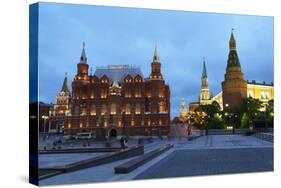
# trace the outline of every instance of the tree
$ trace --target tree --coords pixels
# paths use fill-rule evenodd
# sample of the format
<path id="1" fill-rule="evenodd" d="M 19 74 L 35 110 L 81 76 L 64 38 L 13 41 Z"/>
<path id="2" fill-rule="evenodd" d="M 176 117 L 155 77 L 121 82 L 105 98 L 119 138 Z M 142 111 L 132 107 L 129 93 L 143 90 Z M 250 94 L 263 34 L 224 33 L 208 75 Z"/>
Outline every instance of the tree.
<path id="1" fill-rule="evenodd" d="M 215 114 L 213 118 L 208 122 L 208 128 L 211 129 L 223 129 L 225 128 L 223 119 L 222 119 L 220 114 Z"/>
<path id="2" fill-rule="evenodd" d="M 257 119 L 261 114 L 260 108 L 261 110 L 262 106 L 262 102 L 258 99 L 255 99 L 251 97 L 249 98 L 244 99 L 241 108 L 241 113 L 239 114 L 244 114 L 244 112 L 247 116 L 249 121 L 248 125 L 251 126 L 253 126 L 253 121 Z M 245 121 L 245 117 L 244 115 L 244 119 Z"/>
<path id="3" fill-rule="evenodd" d="M 215 101 L 211 103 L 213 104 L 203 105 L 201 105 L 194 111 L 197 112 L 197 115 L 200 115 L 200 112 L 204 121 L 200 121 L 204 124 L 202 124 L 198 127 L 202 128 L 211 129 L 223 128 L 223 121 L 221 118 L 220 113 L 220 108 L 219 104 Z"/>

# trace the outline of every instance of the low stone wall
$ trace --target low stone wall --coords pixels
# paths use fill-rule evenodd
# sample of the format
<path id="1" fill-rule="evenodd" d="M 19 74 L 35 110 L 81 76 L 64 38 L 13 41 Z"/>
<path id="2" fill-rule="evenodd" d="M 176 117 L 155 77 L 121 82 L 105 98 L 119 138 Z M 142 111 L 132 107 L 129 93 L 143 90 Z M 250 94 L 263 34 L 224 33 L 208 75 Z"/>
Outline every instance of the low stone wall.
<path id="1" fill-rule="evenodd" d="M 67 165 L 50 168 L 44 168 L 39 170 L 46 170 L 55 171 L 57 172 L 53 174 L 55 175 L 49 175 L 49 174 L 42 176 L 39 177 L 39 180 L 47 178 L 63 173 L 75 171 L 100 165 L 120 160 L 144 154 L 144 146 L 143 145 L 130 148 L 125 150 L 119 151 L 112 153 L 103 155 L 88 159 L 73 163 Z"/>
<path id="2" fill-rule="evenodd" d="M 163 147 L 158 148 L 147 153 L 137 158 L 130 161 L 128 161 L 114 168 L 116 174 L 117 173 L 128 173 L 139 167 L 147 162 L 160 155 L 166 151 L 173 147 L 173 145 L 169 144 L 168 144 Z"/>

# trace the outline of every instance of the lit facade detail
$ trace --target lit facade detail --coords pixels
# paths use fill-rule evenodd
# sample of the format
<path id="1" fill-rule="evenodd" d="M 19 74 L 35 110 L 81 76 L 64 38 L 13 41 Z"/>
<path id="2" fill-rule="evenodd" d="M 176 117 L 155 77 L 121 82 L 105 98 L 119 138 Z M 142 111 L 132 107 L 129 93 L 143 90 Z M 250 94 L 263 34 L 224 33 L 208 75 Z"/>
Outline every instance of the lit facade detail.
<path id="1" fill-rule="evenodd" d="M 65 125 L 65 134 L 75 134 L 79 132 L 94 132 L 99 125 L 98 120 L 101 116 L 102 122 L 102 127 L 108 130 L 116 129 L 117 134 L 122 134 L 123 127 L 128 127 L 128 131 L 130 135 L 146 135 L 145 127 L 151 126 L 152 122 L 155 127 L 155 133 L 150 133 L 156 135 L 160 132 L 164 135 L 168 135 L 170 128 L 170 87 L 166 84 L 161 71 L 161 65 L 156 46 L 151 65 L 151 72 L 148 77 L 144 77 L 139 67 L 125 65 L 110 65 L 103 67 L 97 67 L 95 71 L 88 73 L 89 67 L 85 51 L 85 45 L 83 45 L 80 61 L 77 65 L 77 72 L 72 81 L 72 91 L 69 96 L 70 100 L 68 102 L 67 109 L 72 116 L 65 116 L 63 119 L 71 124 L 71 128 Z"/>

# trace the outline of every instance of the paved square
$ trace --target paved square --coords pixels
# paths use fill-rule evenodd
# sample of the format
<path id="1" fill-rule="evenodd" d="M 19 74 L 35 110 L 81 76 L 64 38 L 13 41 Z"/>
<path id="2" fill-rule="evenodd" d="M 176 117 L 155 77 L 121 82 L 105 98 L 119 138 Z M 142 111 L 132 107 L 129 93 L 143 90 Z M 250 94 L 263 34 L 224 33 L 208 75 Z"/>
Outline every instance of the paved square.
<path id="1" fill-rule="evenodd" d="M 157 165 L 148 170 L 144 173 L 136 177 L 136 179 L 164 178 L 173 177 L 195 176 L 200 175 L 204 175 L 227 174 L 233 173 L 256 172 L 273 171 L 273 148 L 240 148 L 236 149 L 205 149 L 201 150 L 195 149 L 183 150 L 179 150 L 175 151 L 169 159 L 158 163 Z"/>

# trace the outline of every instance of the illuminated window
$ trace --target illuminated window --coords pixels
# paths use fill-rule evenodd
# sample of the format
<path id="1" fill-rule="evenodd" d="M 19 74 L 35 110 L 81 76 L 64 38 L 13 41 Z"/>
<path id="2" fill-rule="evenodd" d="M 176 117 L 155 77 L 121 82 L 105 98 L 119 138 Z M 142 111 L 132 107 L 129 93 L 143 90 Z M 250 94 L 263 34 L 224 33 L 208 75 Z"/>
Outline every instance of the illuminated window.
<path id="1" fill-rule="evenodd" d="M 135 122 L 133 118 L 131 121 L 131 126 L 134 126 L 135 124 Z"/>
<path id="2" fill-rule="evenodd" d="M 120 119 L 118 122 L 118 126 L 121 127 L 121 124 L 122 126 Z"/>
<path id="3" fill-rule="evenodd" d="M 101 90 L 101 98 L 107 98 L 107 90 L 103 88 Z"/>
<path id="4" fill-rule="evenodd" d="M 159 112 L 165 112 L 165 102 L 161 101 L 163 102 L 159 102 Z"/>
<path id="5" fill-rule="evenodd" d="M 265 93 L 266 92 L 261 92 L 261 99 L 267 99 L 267 97 Z"/>
<path id="6" fill-rule="evenodd" d="M 111 104 L 111 109 L 110 113 L 111 115 L 115 115 L 116 113 L 116 104 Z"/>
<path id="7" fill-rule="evenodd" d="M 139 103 L 137 103 L 135 107 L 135 114 L 140 114 L 141 112 L 141 108 Z"/>
<path id="8" fill-rule="evenodd" d="M 248 97 L 254 98 L 253 97 L 253 92 L 251 91 L 248 92 Z"/>
<path id="9" fill-rule="evenodd" d="M 103 103 L 101 111 L 101 115 L 105 115 L 107 111 L 105 103 L 104 105 Z"/>
<path id="10" fill-rule="evenodd" d="M 92 90 L 90 98 L 93 99 L 95 98 L 94 93 Z"/>
<path id="11" fill-rule="evenodd" d="M 131 105 L 130 104 L 126 104 L 125 113 L 126 114 L 131 114 Z"/>
<path id="12" fill-rule="evenodd" d="M 96 107 L 93 103 L 93 105 L 91 105 L 91 115 L 96 115 Z"/>
<path id="13" fill-rule="evenodd" d="M 82 128 L 83 127 L 83 123 L 81 121 L 79 127 Z"/>
<path id="14" fill-rule="evenodd" d="M 162 124 L 162 120 L 160 118 L 159 123 L 160 127 Z"/>
<path id="15" fill-rule="evenodd" d="M 87 110 L 84 106 L 81 111 L 81 115 L 84 116 L 87 114 Z"/>
<path id="16" fill-rule="evenodd" d="M 269 92 L 265 92 L 265 95 L 266 99 L 269 99 Z"/>
<path id="17" fill-rule="evenodd" d="M 125 96 L 126 98 L 130 98 L 131 97 L 131 93 L 130 89 L 127 89 L 125 92 Z"/>
<path id="18" fill-rule="evenodd" d="M 69 122 L 68 124 L 68 128 L 71 128 L 71 123 Z"/>
<path id="19" fill-rule="evenodd" d="M 135 96 L 136 98 L 140 98 L 141 96 L 141 89 L 140 88 L 136 88 L 135 91 Z"/>

